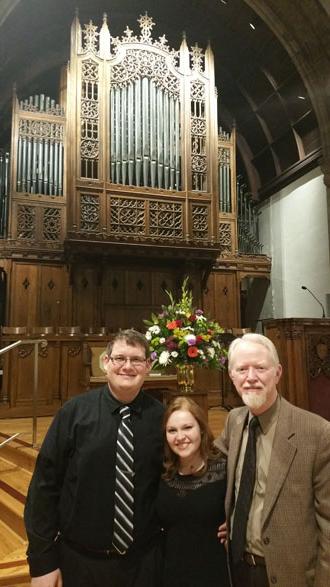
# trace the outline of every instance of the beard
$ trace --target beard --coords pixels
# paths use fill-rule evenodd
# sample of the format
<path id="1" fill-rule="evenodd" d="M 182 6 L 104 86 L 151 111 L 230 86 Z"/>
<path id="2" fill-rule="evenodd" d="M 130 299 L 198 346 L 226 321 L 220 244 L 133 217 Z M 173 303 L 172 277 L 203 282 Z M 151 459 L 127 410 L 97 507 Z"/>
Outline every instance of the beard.
<path id="1" fill-rule="evenodd" d="M 255 391 L 243 392 L 241 397 L 245 405 L 252 410 L 261 408 L 267 401 L 267 391 L 263 390 L 258 392 Z"/>

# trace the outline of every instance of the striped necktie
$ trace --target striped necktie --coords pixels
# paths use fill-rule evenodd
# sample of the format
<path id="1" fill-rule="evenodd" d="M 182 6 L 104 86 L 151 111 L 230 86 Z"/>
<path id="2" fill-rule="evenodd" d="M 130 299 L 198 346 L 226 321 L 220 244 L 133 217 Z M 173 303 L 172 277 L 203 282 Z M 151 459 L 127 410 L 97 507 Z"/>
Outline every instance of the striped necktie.
<path id="1" fill-rule="evenodd" d="M 133 523 L 134 501 L 134 465 L 133 454 L 134 450 L 133 441 L 133 435 L 130 418 L 131 412 L 129 406 L 122 406 L 119 411 L 121 418 L 118 430 L 117 440 L 115 492 L 115 502 L 114 523 L 113 546 L 121 555 L 125 553 L 133 541 Z"/>
<path id="2" fill-rule="evenodd" d="M 248 438 L 246 448 L 242 470 L 238 495 L 235 506 L 231 544 L 231 550 L 233 562 L 237 564 L 243 556 L 246 544 L 246 535 L 248 519 L 254 490 L 256 470 L 256 432 L 259 425 L 259 419 L 255 416 L 250 420 L 249 427 Z"/>

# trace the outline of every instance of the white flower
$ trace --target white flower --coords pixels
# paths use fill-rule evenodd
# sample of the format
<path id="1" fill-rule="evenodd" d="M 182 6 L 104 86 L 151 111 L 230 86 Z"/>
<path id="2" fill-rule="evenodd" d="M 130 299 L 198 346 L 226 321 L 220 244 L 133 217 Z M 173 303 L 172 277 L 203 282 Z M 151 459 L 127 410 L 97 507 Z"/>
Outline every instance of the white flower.
<path id="1" fill-rule="evenodd" d="M 206 321 L 206 317 L 202 315 L 196 315 L 196 321 Z"/>
<path id="2" fill-rule="evenodd" d="M 157 335 L 158 334 L 160 333 L 160 327 L 158 325 L 154 325 L 149 328 L 149 332 L 150 332 Z"/>
<path id="3" fill-rule="evenodd" d="M 169 361 L 170 357 L 170 355 L 169 351 L 162 351 L 159 357 L 158 361 L 160 365 L 167 365 Z"/>
<path id="4" fill-rule="evenodd" d="M 177 351 L 173 351 L 172 350 L 171 355 L 173 358 L 177 358 L 178 356 L 178 352 Z"/>
<path id="5" fill-rule="evenodd" d="M 147 331 L 145 335 L 146 339 L 149 341 L 151 341 L 152 337 L 152 336 L 151 332 Z"/>
<path id="6" fill-rule="evenodd" d="M 215 349 L 211 347 L 207 347 L 207 350 L 206 348 L 207 353 L 211 359 L 213 359 L 215 355 Z"/>
<path id="7" fill-rule="evenodd" d="M 164 337 L 161 337 L 159 340 L 160 344 L 164 344 L 166 340 Z"/>
<path id="8" fill-rule="evenodd" d="M 196 342 L 196 336 L 193 334 L 188 334 L 184 336 L 184 340 L 186 341 L 189 346 L 194 345 Z"/>

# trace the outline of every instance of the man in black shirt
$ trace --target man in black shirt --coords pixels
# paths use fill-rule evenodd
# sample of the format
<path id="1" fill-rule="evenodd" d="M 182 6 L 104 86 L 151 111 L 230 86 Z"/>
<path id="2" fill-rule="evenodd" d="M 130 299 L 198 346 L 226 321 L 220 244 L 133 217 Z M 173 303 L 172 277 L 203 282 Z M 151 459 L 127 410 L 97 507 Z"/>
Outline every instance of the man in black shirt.
<path id="1" fill-rule="evenodd" d="M 141 391 L 144 379 L 150 368 L 148 343 L 143 335 L 132 329 L 118 332 L 108 345 L 104 360 L 108 385 L 73 398 L 59 410 L 46 436 L 38 457 L 28 493 L 25 511 L 25 521 L 29 542 L 27 551 L 33 587 L 110 587 L 153 586 L 151 563 L 151 553 L 157 541 L 159 530 L 155 520 L 153 508 L 162 466 L 162 439 L 161 426 L 163 407 L 159 402 Z M 117 433 L 121 418 L 118 410 L 126 404 L 130 409 L 130 425 L 133 433 L 134 475 L 133 542 L 122 555 L 113 546 L 114 524 Z"/>

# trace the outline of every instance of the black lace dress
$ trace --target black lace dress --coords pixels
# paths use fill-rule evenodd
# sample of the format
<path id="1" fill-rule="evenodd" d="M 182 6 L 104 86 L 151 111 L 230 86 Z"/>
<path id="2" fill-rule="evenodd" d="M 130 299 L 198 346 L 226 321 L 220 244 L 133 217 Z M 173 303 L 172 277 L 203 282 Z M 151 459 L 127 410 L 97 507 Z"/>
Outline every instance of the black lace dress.
<path id="1" fill-rule="evenodd" d="M 226 463 L 220 457 L 218 461 L 210 461 L 206 473 L 201 477 L 190 475 L 181 476 L 177 475 L 169 482 L 161 481 L 157 502 L 157 512 L 164 530 L 163 587 L 229 587 L 229 581 L 226 563 L 226 553 L 217 536 L 218 525 L 225 520 L 224 503 L 226 480 Z"/>

